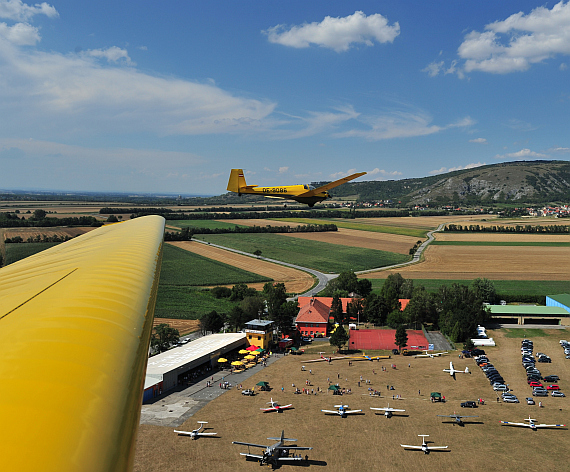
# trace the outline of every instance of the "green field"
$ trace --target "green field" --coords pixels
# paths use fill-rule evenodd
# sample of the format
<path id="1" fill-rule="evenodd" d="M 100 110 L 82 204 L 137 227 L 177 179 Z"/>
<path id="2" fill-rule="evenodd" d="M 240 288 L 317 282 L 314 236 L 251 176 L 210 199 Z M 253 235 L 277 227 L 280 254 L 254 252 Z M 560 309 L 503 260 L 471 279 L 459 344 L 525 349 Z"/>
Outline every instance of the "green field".
<path id="1" fill-rule="evenodd" d="M 199 319 L 205 314 L 214 310 L 220 313 L 228 313 L 235 304 L 227 299 L 217 299 L 211 295 L 210 290 L 202 290 L 190 287 L 184 286 L 163 285 L 159 284 L 157 299 L 155 310 L 155 317 L 159 318 L 182 319 Z"/>
<path id="2" fill-rule="evenodd" d="M 409 260 L 409 256 L 384 251 L 365 249 L 347 246 L 336 245 L 273 234 L 248 233 L 248 234 L 197 235 L 196 238 L 219 245 L 251 253 L 258 249 L 262 251 L 262 257 L 274 259 L 325 272 L 334 273 L 350 270 L 356 271 L 385 266 L 404 262 Z"/>
<path id="3" fill-rule="evenodd" d="M 435 240 L 430 244 L 437 245 L 469 246 L 534 246 L 557 247 L 570 247 L 570 242 L 517 242 L 515 241 L 509 242 L 475 241 L 439 241 Z"/>
<path id="4" fill-rule="evenodd" d="M 567 293 L 570 291 L 570 281 L 548 281 L 492 280 L 498 294 L 509 295 L 518 295 L 522 294 L 529 295 L 538 295 Z M 414 281 L 414 286 L 424 286 L 427 291 L 437 291 L 441 285 L 449 286 L 454 283 L 469 286 L 473 280 L 454 280 L 432 279 L 418 279 Z M 374 291 L 378 293 L 384 284 L 384 279 L 370 279 Z"/>
<path id="5" fill-rule="evenodd" d="M 52 247 L 60 243 L 13 243 L 5 245 L 6 249 L 6 260 L 4 264 L 7 265 L 15 262 Z"/>
<path id="6" fill-rule="evenodd" d="M 544 337 L 548 335 L 541 329 L 537 329 L 529 328 L 530 329 L 522 328 L 504 328 L 503 330 L 505 333 L 505 337 L 512 338 L 525 338 Z"/>
<path id="7" fill-rule="evenodd" d="M 298 218 L 283 218 L 274 220 L 278 221 L 293 222 L 307 224 L 328 224 L 333 223 L 340 228 L 357 230 L 392 234 L 415 237 L 416 238 L 426 238 L 427 231 L 418 229 L 390 226 L 384 226 L 365 223 L 347 222 L 343 220 L 335 219 L 320 219 Z"/>
<path id="8" fill-rule="evenodd" d="M 247 227 L 243 225 L 238 225 L 222 221 L 212 220 L 168 220 L 166 225 L 182 228 L 190 227 L 201 228 L 216 229 L 220 228 L 223 229 L 232 229 L 237 226 L 242 227 Z"/>
<path id="9" fill-rule="evenodd" d="M 160 281 L 160 285 L 185 286 L 197 286 L 220 285 L 243 283 L 266 282 L 271 279 L 259 275 L 236 268 L 220 262 L 205 258 L 169 244 L 164 245 L 163 257 Z"/>

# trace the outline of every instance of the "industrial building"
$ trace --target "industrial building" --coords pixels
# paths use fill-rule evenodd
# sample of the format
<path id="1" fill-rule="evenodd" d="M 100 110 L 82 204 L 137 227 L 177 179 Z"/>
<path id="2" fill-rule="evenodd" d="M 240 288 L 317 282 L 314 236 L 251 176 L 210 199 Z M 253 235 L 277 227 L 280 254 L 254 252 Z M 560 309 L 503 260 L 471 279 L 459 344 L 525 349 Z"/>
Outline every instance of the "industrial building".
<path id="1" fill-rule="evenodd" d="M 560 294 L 558 295 L 554 295 L 546 296 L 546 306 L 551 306 L 564 308 L 570 315 L 570 294 Z"/>
<path id="2" fill-rule="evenodd" d="M 182 346 L 171 349 L 148 359 L 144 389 L 143 403 L 163 393 L 176 387 L 188 373 L 196 369 L 216 367 L 218 359 L 233 351 L 238 351 L 247 345 L 246 333 L 227 333 L 225 334 L 213 334 L 199 338 Z"/>
<path id="3" fill-rule="evenodd" d="M 529 325 L 533 324 L 552 325 L 559 325 L 570 326 L 570 312 L 559 306 L 540 306 L 518 305 L 489 305 L 488 307 L 491 313 L 491 322 L 503 324 L 510 324 Z"/>

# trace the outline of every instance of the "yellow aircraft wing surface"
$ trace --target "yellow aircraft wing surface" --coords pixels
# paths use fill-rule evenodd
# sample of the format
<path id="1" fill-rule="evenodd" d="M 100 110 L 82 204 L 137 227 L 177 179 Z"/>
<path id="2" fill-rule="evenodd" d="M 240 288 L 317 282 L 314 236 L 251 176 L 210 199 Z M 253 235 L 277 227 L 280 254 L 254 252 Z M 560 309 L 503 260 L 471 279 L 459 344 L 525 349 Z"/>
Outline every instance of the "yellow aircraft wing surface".
<path id="1" fill-rule="evenodd" d="M 132 469 L 136 434 L 140 418 L 144 381 L 162 254 L 164 219 L 158 216 L 148 216 L 103 227 L 0 269 L 0 419 L 1 469 L 8 471 L 119 471 Z"/>
<path id="2" fill-rule="evenodd" d="M 361 176 L 366 174 L 366 172 L 359 172 L 361 173 L 356 173 L 335 181 L 329 183 L 322 186 L 300 194 L 296 196 L 303 197 L 307 197 L 315 195 L 319 193 L 341 185 L 357 178 Z"/>

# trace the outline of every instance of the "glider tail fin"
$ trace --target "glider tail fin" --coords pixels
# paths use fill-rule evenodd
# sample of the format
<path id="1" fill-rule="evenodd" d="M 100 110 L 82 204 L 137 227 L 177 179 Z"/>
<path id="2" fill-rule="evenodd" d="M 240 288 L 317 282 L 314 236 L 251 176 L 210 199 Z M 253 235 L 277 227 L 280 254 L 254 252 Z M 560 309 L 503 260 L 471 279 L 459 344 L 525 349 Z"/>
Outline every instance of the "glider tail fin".
<path id="1" fill-rule="evenodd" d="M 241 169 L 232 169 L 230 175 L 227 190 L 233 192 L 240 193 L 240 189 L 241 189 L 247 186 L 243 170 Z"/>

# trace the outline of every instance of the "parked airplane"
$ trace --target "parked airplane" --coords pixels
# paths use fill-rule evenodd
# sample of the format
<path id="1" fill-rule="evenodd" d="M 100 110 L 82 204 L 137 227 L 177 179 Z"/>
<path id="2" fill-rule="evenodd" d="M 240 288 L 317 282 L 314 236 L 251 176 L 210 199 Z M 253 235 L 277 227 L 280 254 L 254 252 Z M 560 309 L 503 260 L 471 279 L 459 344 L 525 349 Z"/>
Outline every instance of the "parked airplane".
<path id="1" fill-rule="evenodd" d="M 407 449 L 409 449 L 420 450 L 424 452 L 424 454 L 429 454 L 432 450 L 439 451 L 443 450 L 448 448 L 448 446 L 436 446 L 428 447 L 428 445 L 425 440 L 425 437 L 429 437 L 429 435 L 419 435 L 417 436 L 422 437 L 422 445 L 420 446 L 405 445 L 401 444 L 401 446 Z"/>
<path id="2" fill-rule="evenodd" d="M 384 411 L 384 416 L 388 417 L 386 418 L 390 418 L 393 416 L 393 412 L 405 412 L 405 410 L 401 409 L 390 408 L 388 403 L 388 407 L 384 408 L 380 408 L 370 407 L 371 411 L 372 410 Z"/>
<path id="3" fill-rule="evenodd" d="M 450 368 L 448 369 L 443 369 L 444 372 L 449 372 L 451 376 L 455 379 L 455 374 L 458 373 L 469 373 L 469 370 L 467 366 L 465 369 L 466 370 L 460 370 L 454 369 L 452 361 L 450 361 Z"/>
<path id="4" fill-rule="evenodd" d="M 213 436 L 218 434 L 214 432 L 212 433 L 200 432 L 204 428 L 204 424 L 208 424 L 208 422 L 202 421 L 197 421 L 200 425 L 200 427 L 190 432 L 186 431 L 174 430 L 174 432 L 179 434 L 180 435 L 184 435 L 189 436 L 194 440 L 198 438 L 200 436 Z"/>
<path id="5" fill-rule="evenodd" d="M 337 414 L 344 418 L 349 414 L 359 413 L 363 410 L 348 410 L 349 406 L 347 405 L 334 405 L 334 407 L 338 409 L 336 410 L 320 410 L 326 414 Z"/>
<path id="6" fill-rule="evenodd" d="M 362 356 L 348 357 L 346 357 L 346 359 L 355 360 L 357 361 L 366 360 L 370 361 L 384 359 L 390 359 L 390 356 L 372 356 L 374 357 L 368 356 L 364 352 Z"/>
<path id="7" fill-rule="evenodd" d="M 308 185 L 300 185 L 269 187 L 260 187 L 257 185 L 247 185 L 242 169 L 232 169 L 230 175 L 227 190 L 239 194 L 251 194 L 260 195 L 272 198 L 281 198 L 293 200 L 307 205 L 312 208 L 315 203 L 331 198 L 327 191 L 328 190 L 348 182 L 361 176 L 366 174 L 366 172 L 356 173 L 338 180 L 329 183 L 316 189 Z"/>
<path id="8" fill-rule="evenodd" d="M 284 432 L 283 430 L 280 438 L 269 437 L 268 440 L 275 440 L 278 442 L 269 446 L 245 442 L 233 441 L 232 444 L 245 445 L 249 447 L 257 447 L 265 449 L 262 454 L 239 453 L 249 459 L 255 459 L 259 461 L 260 465 L 269 464 L 277 465 L 279 461 L 300 461 L 304 459 L 300 456 L 289 456 L 289 451 L 302 450 L 311 450 L 311 447 L 286 446 L 284 441 L 297 441 L 296 439 L 286 438 L 284 436 Z M 305 455 L 305 460 L 308 458 Z"/>
<path id="9" fill-rule="evenodd" d="M 433 358 L 441 356 L 448 353 L 449 352 L 443 352 L 435 353 L 431 352 L 430 354 L 429 350 L 424 350 L 425 353 L 416 355 L 413 357 L 428 357 Z"/>
<path id="10" fill-rule="evenodd" d="M 454 411 L 454 414 L 452 415 L 436 415 L 439 417 L 445 417 L 452 418 L 456 421 L 455 422 L 461 426 L 465 425 L 464 424 L 462 420 L 464 418 L 468 418 L 479 417 L 477 416 L 473 416 L 457 415 Z"/>
<path id="11" fill-rule="evenodd" d="M 323 357 L 324 352 L 319 352 L 320 357 L 319 359 L 315 359 L 303 361 L 301 362 L 305 363 L 320 362 L 324 361 L 331 362 L 334 360 L 345 359 L 348 357 L 346 356 L 342 356 L 334 357 L 328 356 L 330 357 L 324 356 Z"/>
<path id="12" fill-rule="evenodd" d="M 266 402 L 272 406 L 268 408 L 262 408 L 260 409 L 264 412 L 277 411 L 280 413 L 284 410 L 292 407 L 292 404 L 282 406 L 280 405 L 271 398 L 270 402 Z"/>
<path id="13" fill-rule="evenodd" d="M 535 431 L 540 428 L 563 427 L 567 425 L 563 424 L 535 424 L 536 419 L 532 419 L 529 414 L 529 418 L 523 420 L 529 423 L 517 423 L 505 421 L 501 421 L 500 423 L 505 425 L 514 426 L 528 427 Z"/>

